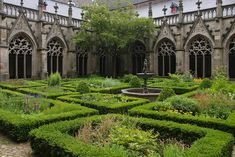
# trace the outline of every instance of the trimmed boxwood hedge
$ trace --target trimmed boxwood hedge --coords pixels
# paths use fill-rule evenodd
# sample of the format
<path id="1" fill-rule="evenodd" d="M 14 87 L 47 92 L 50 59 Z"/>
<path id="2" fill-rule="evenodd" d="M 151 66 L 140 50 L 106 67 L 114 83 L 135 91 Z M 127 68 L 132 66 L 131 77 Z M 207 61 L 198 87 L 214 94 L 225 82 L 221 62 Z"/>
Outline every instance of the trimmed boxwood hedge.
<path id="1" fill-rule="evenodd" d="M 42 156 L 59 157 L 90 157 L 94 156 L 99 157 L 121 157 L 120 154 L 116 154 L 113 152 L 102 147 L 99 147 L 91 144 L 87 144 L 74 138 L 73 136 L 80 128 L 85 122 L 90 121 L 98 121 L 102 118 L 109 116 L 115 116 L 123 119 L 123 115 L 107 115 L 105 116 L 96 116 L 85 118 L 81 118 L 69 121 L 54 123 L 49 125 L 45 125 L 41 127 L 30 132 L 30 143 L 32 148 L 35 153 Z M 185 124 L 181 124 L 173 122 L 167 121 L 162 121 L 144 118 L 139 118 L 129 117 L 129 118 L 137 121 L 140 125 L 142 129 L 153 129 L 161 134 L 160 136 L 169 138 L 174 137 L 181 140 L 190 142 L 192 144 L 191 147 L 186 150 L 184 157 L 230 157 L 231 155 L 234 139 L 234 138 L 231 134 L 216 130 Z"/>
<path id="2" fill-rule="evenodd" d="M 197 85 L 189 87 L 184 87 L 170 86 L 162 86 L 158 85 L 160 86 L 152 85 L 150 83 L 149 87 L 152 88 L 170 88 L 174 90 L 176 94 L 182 94 L 193 91 L 199 88 L 199 85 Z"/>
<path id="3" fill-rule="evenodd" d="M 100 96 L 111 95 L 111 94 L 91 93 L 86 93 L 88 94 L 84 94 L 70 95 L 58 97 L 59 100 L 70 102 L 78 103 L 84 106 L 97 109 L 101 114 L 110 113 L 126 113 L 128 110 L 129 109 L 149 102 L 149 100 L 140 98 L 129 97 L 125 96 L 119 96 L 121 97 L 125 97 L 130 102 L 126 102 L 121 104 L 111 104 L 107 102 L 106 103 L 98 102 L 94 102 L 84 101 L 78 98 L 75 98 L 84 95 L 92 95 L 96 96 L 96 95 Z"/>
<path id="4" fill-rule="evenodd" d="M 93 109 L 87 108 L 79 105 L 71 104 L 55 100 L 51 100 L 47 99 L 46 101 L 48 101 L 53 105 L 55 105 L 50 109 L 56 109 L 60 110 L 63 109 L 65 110 L 64 112 L 56 113 L 43 114 L 27 115 L 17 114 L 7 111 L 3 109 L 0 109 L 0 131 L 5 134 L 9 136 L 11 138 L 16 141 L 21 142 L 28 140 L 28 135 L 29 131 L 42 125 L 57 121 L 74 119 L 78 117 L 87 116 L 91 115 L 98 114 L 98 111 Z M 73 110 L 67 111 L 66 110 L 69 106 L 69 105 L 73 105 Z"/>
<path id="5" fill-rule="evenodd" d="M 185 123 L 194 124 L 200 126 L 216 129 L 231 133 L 234 135 L 235 135 L 235 112 L 232 112 L 228 118 L 228 119 L 225 120 L 207 117 L 201 117 L 189 115 L 183 115 L 178 113 L 158 111 L 154 110 L 153 109 L 154 106 L 160 105 L 161 102 L 156 102 L 154 103 L 150 103 L 142 106 L 136 107 L 128 111 L 131 116 L 138 116 L 155 119 L 162 120 L 166 120 L 173 121 L 181 123 Z"/>
<path id="6" fill-rule="evenodd" d="M 91 92 L 100 93 L 116 94 L 121 93 L 122 88 L 123 89 L 130 88 L 130 85 L 126 84 L 122 84 L 124 85 L 117 86 L 106 88 L 90 88 Z M 75 92 L 75 87 L 73 85 L 67 84 L 65 85 L 63 85 L 63 87 L 73 89 Z"/>
<path id="7" fill-rule="evenodd" d="M 19 88 L 23 88 L 34 87 L 39 87 L 43 85 L 43 83 L 38 82 L 34 81 L 22 80 L 19 81 L 23 81 L 27 84 L 23 85 L 17 85 L 13 83 L 9 82 L 0 82 L 0 88 L 6 89 L 15 90 Z"/>
<path id="8" fill-rule="evenodd" d="M 38 90 L 37 87 L 35 88 L 20 88 L 16 90 L 22 93 L 27 94 L 28 94 L 36 96 L 42 96 L 48 98 L 54 99 L 60 96 L 71 94 L 76 94 L 77 92 L 70 91 L 72 90 L 70 88 L 60 87 L 61 88 L 66 91 L 59 93 L 61 94 L 55 93 L 46 93 L 40 90 L 40 86 Z"/>
<path id="9" fill-rule="evenodd" d="M 13 95 L 18 96 L 25 96 L 25 94 L 20 93 L 20 92 L 8 90 L 9 89 L 0 89 L 0 91 L 7 94 L 7 95 L 11 95 L 15 96 Z"/>

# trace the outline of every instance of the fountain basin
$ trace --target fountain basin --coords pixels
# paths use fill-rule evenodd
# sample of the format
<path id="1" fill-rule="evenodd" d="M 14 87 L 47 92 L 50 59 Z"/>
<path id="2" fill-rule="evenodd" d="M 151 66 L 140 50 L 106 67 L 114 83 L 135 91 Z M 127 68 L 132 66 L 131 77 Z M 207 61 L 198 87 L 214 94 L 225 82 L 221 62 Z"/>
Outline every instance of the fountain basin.
<path id="1" fill-rule="evenodd" d="M 154 73 L 137 73 L 137 77 L 138 76 L 144 79 L 147 79 L 155 75 Z"/>
<path id="2" fill-rule="evenodd" d="M 144 89 L 142 88 L 131 88 L 127 89 L 123 89 L 122 91 L 122 95 L 123 94 L 127 96 L 131 96 L 135 97 L 148 99 L 153 102 L 154 101 L 155 101 L 160 94 L 160 93 L 162 89 L 154 88 L 148 88 L 148 92 L 146 93 L 144 93 Z"/>

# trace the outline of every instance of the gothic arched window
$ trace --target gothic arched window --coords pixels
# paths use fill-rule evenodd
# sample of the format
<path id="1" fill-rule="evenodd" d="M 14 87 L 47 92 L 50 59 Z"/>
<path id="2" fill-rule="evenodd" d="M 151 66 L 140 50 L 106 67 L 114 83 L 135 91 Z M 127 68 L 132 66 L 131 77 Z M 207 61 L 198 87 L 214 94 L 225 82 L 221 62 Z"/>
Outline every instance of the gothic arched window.
<path id="1" fill-rule="evenodd" d="M 176 62 L 175 47 L 173 43 L 171 41 L 167 40 L 163 40 L 159 45 L 158 48 L 158 72 L 159 76 L 168 76 L 169 72 L 170 73 L 172 74 L 176 72 Z"/>
<path id="2" fill-rule="evenodd" d="M 62 43 L 59 39 L 53 38 L 47 45 L 47 63 L 48 75 L 53 74 L 51 73 L 59 72 L 62 76 L 63 72 L 62 74 L 63 66 L 63 54 L 64 48 Z"/>
<path id="3" fill-rule="evenodd" d="M 211 66 L 212 62 L 211 59 L 212 51 L 212 47 L 208 39 L 202 36 L 196 36 L 189 45 L 189 56 L 190 66 L 190 70 L 195 76 L 196 77 L 202 78 L 207 77 L 211 77 L 211 71 L 212 73 Z"/>
<path id="4" fill-rule="evenodd" d="M 83 50 L 78 46 L 76 48 L 76 67 L 77 73 L 80 77 L 81 76 L 87 75 L 87 64 L 88 56 L 87 52 Z"/>
<path id="5" fill-rule="evenodd" d="M 229 46 L 229 77 L 231 78 L 235 78 L 235 37 L 232 37 L 234 38 L 230 41 Z"/>
<path id="6" fill-rule="evenodd" d="M 144 44 L 140 42 L 137 42 L 133 45 L 132 50 L 132 64 L 133 72 L 134 74 L 139 73 L 141 73 L 143 68 L 144 62 L 144 60 L 146 56 L 146 49 Z"/>
<path id="7" fill-rule="evenodd" d="M 9 51 L 9 71 L 10 79 L 27 78 L 31 78 L 32 76 L 32 55 L 33 47 L 31 43 L 28 38 L 27 39 L 24 35 L 20 34 L 10 41 L 9 48 L 8 53 Z"/>

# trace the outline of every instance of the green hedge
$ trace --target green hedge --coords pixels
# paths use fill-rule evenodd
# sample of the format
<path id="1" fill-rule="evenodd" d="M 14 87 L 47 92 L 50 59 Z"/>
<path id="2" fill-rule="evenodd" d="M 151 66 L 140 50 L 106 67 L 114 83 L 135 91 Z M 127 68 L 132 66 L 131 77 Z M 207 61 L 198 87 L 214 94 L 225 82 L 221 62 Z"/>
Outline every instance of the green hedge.
<path id="1" fill-rule="evenodd" d="M 159 103 L 150 103 L 142 106 L 136 107 L 128 111 L 131 116 L 138 116 L 155 119 L 163 120 L 176 121 L 174 122 L 185 123 L 194 124 L 200 126 L 216 129 L 231 133 L 234 135 L 235 135 L 235 112 L 231 113 L 228 119 L 226 120 L 219 119 L 207 117 L 194 116 L 190 115 L 183 115 L 178 113 L 158 111 L 154 110 L 153 109 L 154 106 L 160 105 L 160 101 Z"/>
<path id="2" fill-rule="evenodd" d="M 122 88 L 123 89 L 129 88 L 131 87 L 127 84 L 123 84 L 125 85 L 116 86 L 107 88 L 90 88 L 91 92 L 100 93 L 116 94 L 121 93 Z M 73 91 L 75 91 L 75 87 L 69 84 L 65 84 L 67 85 L 63 85 L 63 87 L 67 88 Z"/>
<path id="3" fill-rule="evenodd" d="M 182 94 L 193 91 L 199 88 L 199 86 L 197 85 L 190 87 L 184 87 L 170 86 L 162 86 L 158 85 L 160 86 L 152 85 L 150 83 L 149 87 L 152 88 L 170 88 L 174 90 L 176 94 Z"/>
<path id="4" fill-rule="evenodd" d="M 78 103 L 87 107 L 98 109 L 101 114 L 110 113 L 126 113 L 128 110 L 129 109 L 149 102 L 149 100 L 140 98 L 129 97 L 123 96 L 123 97 L 127 98 L 128 102 L 127 102 L 120 104 L 111 104 L 107 102 L 105 103 L 99 102 L 95 102 L 83 101 L 80 99 L 75 97 L 79 96 L 86 95 L 88 94 L 83 94 L 81 95 L 70 95 L 58 97 L 58 99 L 63 101 L 72 102 Z M 98 95 L 110 95 L 110 94 L 92 93 L 88 93 L 89 95 L 91 94 L 95 96 Z"/>
<path id="5" fill-rule="evenodd" d="M 0 88 L 13 90 L 17 90 L 19 88 L 23 88 L 34 87 L 38 87 L 43 85 L 42 83 L 33 81 L 21 80 L 18 81 L 24 81 L 25 84 L 24 85 L 20 85 L 14 84 L 14 80 L 13 82 L 0 82 Z M 16 80 L 15 82 L 17 82 Z"/>
<path id="6" fill-rule="evenodd" d="M 29 94 L 35 96 L 42 96 L 48 98 L 54 99 L 60 96 L 71 94 L 75 94 L 78 92 L 72 92 L 70 88 L 66 88 L 60 87 L 64 90 L 66 91 L 59 93 L 46 93 L 42 91 L 39 90 L 41 89 L 29 88 L 20 88 L 16 90 L 18 91 L 25 94 Z"/>
<path id="7" fill-rule="evenodd" d="M 99 112 L 96 110 L 92 109 L 80 106 L 81 105 L 70 104 L 63 102 L 54 100 L 50 100 L 49 99 L 45 100 L 48 101 L 54 106 L 50 108 L 49 112 L 51 111 L 51 113 L 43 113 L 39 114 L 31 115 L 25 115 L 15 114 L 11 112 L 7 111 L 3 109 L 0 109 L 0 131 L 5 134 L 12 138 L 13 140 L 18 141 L 24 141 L 28 140 L 28 135 L 29 131 L 42 125 L 57 121 L 75 119 L 75 118 L 85 116 L 97 114 Z M 70 107 L 73 108 L 69 111 L 65 111 Z"/>
<path id="8" fill-rule="evenodd" d="M 11 95 L 15 96 L 13 95 L 18 96 L 25 96 L 25 94 L 20 93 L 20 92 L 8 90 L 9 89 L 0 89 L 0 91 L 6 93 L 7 95 Z"/>
<path id="9" fill-rule="evenodd" d="M 30 140 L 31 146 L 34 152 L 40 156 L 61 157 L 93 157 L 91 156 L 100 157 L 123 157 L 118 154 L 102 147 L 98 147 L 91 144 L 87 144 L 76 139 L 73 136 L 80 128 L 85 122 L 90 121 L 95 121 L 99 120 L 108 116 L 116 116 L 120 118 L 124 117 L 120 115 L 107 115 L 105 116 L 95 116 L 87 118 L 81 118 L 69 121 L 54 123 L 49 125 L 45 125 L 41 127 L 30 132 Z M 203 128 L 196 126 L 185 124 L 181 124 L 173 122 L 156 120 L 143 118 L 131 118 L 139 123 L 142 129 L 153 129 L 160 133 L 160 137 L 173 137 L 192 143 L 191 147 L 186 150 L 184 157 L 230 157 L 232 150 L 234 138 L 231 134 L 216 130 L 211 129 Z"/>

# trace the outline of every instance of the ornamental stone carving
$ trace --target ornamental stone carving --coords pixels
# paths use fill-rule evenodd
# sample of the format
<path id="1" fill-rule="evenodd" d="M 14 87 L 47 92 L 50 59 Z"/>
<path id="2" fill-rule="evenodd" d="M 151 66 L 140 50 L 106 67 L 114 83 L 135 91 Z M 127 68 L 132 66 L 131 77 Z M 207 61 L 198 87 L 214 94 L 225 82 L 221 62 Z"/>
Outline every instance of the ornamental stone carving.
<path id="1" fill-rule="evenodd" d="M 199 16 L 191 28 L 190 32 L 189 33 L 186 38 L 186 42 L 185 44 L 186 46 L 190 39 L 191 39 L 195 36 L 199 34 L 203 35 L 210 39 L 212 41 L 214 41 L 212 36 L 210 32 L 208 30 L 202 18 L 200 17 Z"/>

